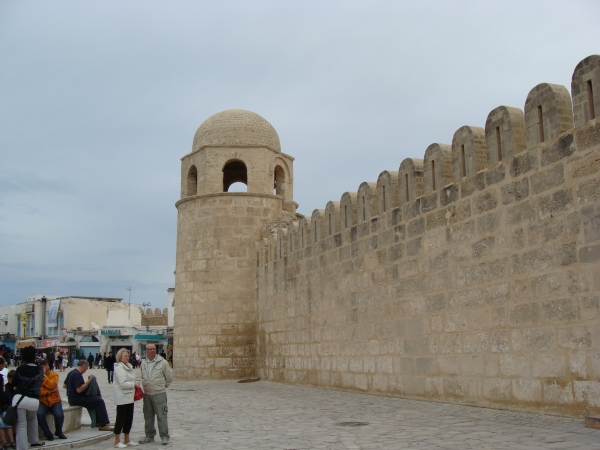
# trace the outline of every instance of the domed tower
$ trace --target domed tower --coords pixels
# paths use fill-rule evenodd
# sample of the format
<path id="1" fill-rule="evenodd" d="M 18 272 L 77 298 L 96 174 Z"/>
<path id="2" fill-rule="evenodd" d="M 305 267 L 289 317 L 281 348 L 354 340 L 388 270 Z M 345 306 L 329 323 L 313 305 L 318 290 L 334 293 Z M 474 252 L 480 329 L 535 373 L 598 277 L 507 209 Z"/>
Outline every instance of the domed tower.
<path id="1" fill-rule="evenodd" d="M 254 375 L 255 316 L 256 284 L 255 280 L 256 260 L 255 243 L 259 240 L 261 226 L 283 216 L 295 214 L 297 204 L 293 202 L 293 158 L 281 152 L 279 138 L 271 124 L 255 113 L 243 110 L 227 110 L 209 117 L 198 129 L 194 138 L 192 151 L 181 159 L 181 199 L 176 203 L 178 217 L 176 264 L 174 340 L 175 376 L 182 379 L 215 378 L 239 378 Z M 244 183 L 248 192 L 229 192 L 234 183 Z"/>

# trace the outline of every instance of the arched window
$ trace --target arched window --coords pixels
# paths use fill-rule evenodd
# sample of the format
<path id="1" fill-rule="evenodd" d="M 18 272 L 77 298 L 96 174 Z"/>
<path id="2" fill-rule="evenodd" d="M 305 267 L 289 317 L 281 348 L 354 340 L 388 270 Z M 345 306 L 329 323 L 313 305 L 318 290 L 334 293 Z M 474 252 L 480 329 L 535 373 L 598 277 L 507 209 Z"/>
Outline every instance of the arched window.
<path id="1" fill-rule="evenodd" d="M 193 164 L 188 171 L 187 182 L 187 195 L 190 196 L 197 195 L 197 169 Z"/>
<path id="2" fill-rule="evenodd" d="M 274 194 L 285 198 L 285 171 L 281 166 L 277 165 L 274 170 Z"/>
<path id="3" fill-rule="evenodd" d="M 96 336 L 90 335 L 86 335 L 88 336 L 84 336 L 80 341 L 81 342 L 99 342 L 99 340 Z"/>
<path id="4" fill-rule="evenodd" d="M 236 160 L 228 161 L 223 168 L 223 192 L 229 192 L 230 187 L 235 183 L 242 183 L 247 186 L 247 170 L 246 166 L 242 161 Z M 239 190 L 237 189 L 234 191 L 239 192 Z"/>

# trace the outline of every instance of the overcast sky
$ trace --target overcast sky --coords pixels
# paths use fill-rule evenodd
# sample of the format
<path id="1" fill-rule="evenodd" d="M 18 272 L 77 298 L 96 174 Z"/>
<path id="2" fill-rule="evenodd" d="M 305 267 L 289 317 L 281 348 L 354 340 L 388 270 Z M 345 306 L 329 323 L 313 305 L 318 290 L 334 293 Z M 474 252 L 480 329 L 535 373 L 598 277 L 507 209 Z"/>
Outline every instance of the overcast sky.
<path id="1" fill-rule="evenodd" d="M 600 1 L 476 1 L 472 2 L 360 1 L 130 1 L 0 1 L 0 304 L 18 303 L 31 294 L 125 297 L 132 286 L 132 303 L 152 302 L 152 307 L 166 307 L 166 289 L 174 285 L 176 227 L 181 157 L 190 151 L 195 130 L 210 115 L 230 108 L 253 110 L 271 123 L 279 134 L 282 151 L 295 157 L 295 199 L 305 215 L 359 186 L 362 181 L 375 181 L 382 170 L 397 170 L 404 157 L 421 157 L 432 142 L 451 143 L 453 132 L 463 125 L 484 126 L 488 112 L 501 104 L 522 108 L 529 90 L 542 81 L 569 86 L 575 64 L 588 55 L 600 53 Z"/>

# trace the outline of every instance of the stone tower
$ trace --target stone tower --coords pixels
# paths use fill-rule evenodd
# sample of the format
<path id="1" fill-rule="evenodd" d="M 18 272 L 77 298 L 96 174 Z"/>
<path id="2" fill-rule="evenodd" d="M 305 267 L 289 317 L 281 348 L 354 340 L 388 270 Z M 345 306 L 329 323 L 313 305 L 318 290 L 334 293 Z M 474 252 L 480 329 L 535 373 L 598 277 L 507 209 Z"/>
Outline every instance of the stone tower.
<path id="1" fill-rule="evenodd" d="M 209 117 L 198 129 L 195 135 L 191 152 L 181 159 L 181 198 L 176 204 L 178 212 L 176 267 L 175 330 L 174 350 L 176 359 L 175 376 L 182 379 L 215 378 L 240 378 L 254 375 L 256 284 L 255 274 L 257 263 L 255 243 L 260 239 L 260 227 L 281 217 L 294 215 L 297 205 L 293 200 L 293 158 L 281 152 L 279 137 L 272 125 L 259 115 L 246 110 L 227 110 Z M 244 183 L 248 192 L 228 192 L 233 183 Z"/>

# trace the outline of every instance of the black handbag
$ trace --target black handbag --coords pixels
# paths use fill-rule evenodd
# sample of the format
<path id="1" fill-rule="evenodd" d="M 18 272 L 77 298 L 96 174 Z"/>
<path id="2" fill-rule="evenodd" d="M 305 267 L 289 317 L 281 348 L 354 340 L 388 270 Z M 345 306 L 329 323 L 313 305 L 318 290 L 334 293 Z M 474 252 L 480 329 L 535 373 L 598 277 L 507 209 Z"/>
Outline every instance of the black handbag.
<path id="1" fill-rule="evenodd" d="M 2 420 L 6 425 L 13 426 L 17 423 L 17 410 L 18 406 L 25 396 L 22 395 L 20 399 L 18 401 L 15 406 L 9 405 Z"/>

